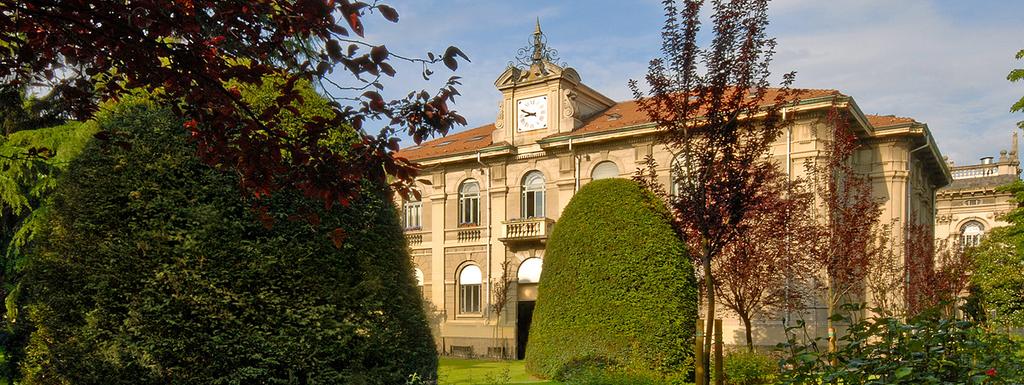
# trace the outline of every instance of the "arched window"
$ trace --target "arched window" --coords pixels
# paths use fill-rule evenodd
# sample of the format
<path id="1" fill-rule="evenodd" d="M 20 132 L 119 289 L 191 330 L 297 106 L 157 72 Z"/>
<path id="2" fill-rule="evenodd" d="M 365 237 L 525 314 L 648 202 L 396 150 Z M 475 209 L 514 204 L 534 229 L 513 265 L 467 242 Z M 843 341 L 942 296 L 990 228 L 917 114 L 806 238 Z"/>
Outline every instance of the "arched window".
<path id="1" fill-rule="evenodd" d="M 539 283 L 542 270 L 542 260 L 539 258 L 530 258 L 523 261 L 520 265 L 518 272 L 518 283 Z"/>
<path id="2" fill-rule="evenodd" d="M 595 180 L 606 179 L 611 178 L 615 178 L 619 176 L 619 171 L 617 166 L 614 162 L 610 161 L 604 161 L 597 164 L 592 171 L 592 179 Z"/>
<path id="3" fill-rule="evenodd" d="M 460 313 L 480 313 L 481 303 L 481 296 L 482 274 L 480 269 L 474 265 L 469 265 L 462 269 L 459 275 L 459 305 Z"/>
<path id="4" fill-rule="evenodd" d="M 416 276 L 417 285 L 422 287 L 424 284 L 424 275 L 421 269 L 417 268 L 414 268 L 415 278 Z"/>
<path id="5" fill-rule="evenodd" d="M 459 224 L 462 225 L 468 224 L 475 225 L 479 224 L 480 212 L 480 187 L 477 181 L 471 179 L 463 182 L 459 189 Z"/>
<path id="6" fill-rule="evenodd" d="M 677 195 L 681 187 L 685 185 L 684 180 L 687 176 L 687 170 L 685 162 L 683 160 L 684 158 L 682 152 L 673 157 L 670 167 L 669 176 L 670 174 L 670 194 Z"/>
<path id="7" fill-rule="evenodd" d="M 984 234 L 984 225 L 977 221 L 969 221 L 962 226 L 960 231 L 961 237 L 961 247 L 972 247 L 976 246 L 980 243 L 982 235 Z"/>
<path id="8" fill-rule="evenodd" d="M 538 171 L 531 171 L 524 176 L 522 190 L 521 216 L 524 218 L 545 217 L 545 182 L 543 174 Z"/>

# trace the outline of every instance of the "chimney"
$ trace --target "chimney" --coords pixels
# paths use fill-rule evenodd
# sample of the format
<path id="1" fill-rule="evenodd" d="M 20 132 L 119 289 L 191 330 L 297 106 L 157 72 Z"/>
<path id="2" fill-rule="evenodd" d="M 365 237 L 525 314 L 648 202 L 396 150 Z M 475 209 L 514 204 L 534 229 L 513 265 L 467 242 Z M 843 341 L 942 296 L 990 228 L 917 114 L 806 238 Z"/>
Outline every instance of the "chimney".
<path id="1" fill-rule="evenodd" d="M 994 157 L 989 156 L 988 157 L 984 157 L 980 158 L 981 163 L 979 164 L 985 165 L 992 164 L 993 158 Z"/>

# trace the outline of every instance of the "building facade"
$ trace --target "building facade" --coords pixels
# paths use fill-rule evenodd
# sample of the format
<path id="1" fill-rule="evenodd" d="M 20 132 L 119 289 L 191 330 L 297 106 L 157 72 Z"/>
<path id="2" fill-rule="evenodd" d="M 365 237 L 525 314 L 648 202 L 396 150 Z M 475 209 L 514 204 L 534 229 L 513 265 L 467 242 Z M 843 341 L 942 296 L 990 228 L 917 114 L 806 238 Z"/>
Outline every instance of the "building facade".
<path id="1" fill-rule="evenodd" d="M 538 26 L 522 69 L 510 66 L 494 83 L 502 97 L 493 123 L 403 149 L 399 155 L 419 163 L 430 185 L 417 186 L 423 197 L 418 201 L 401 201 L 407 237 L 425 299 L 429 305 L 438 349 L 446 355 L 523 357 L 544 259 L 546 238 L 557 224 L 561 212 L 581 185 L 603 178 L 629 178 L 649 154 L 661 167 L 658 173 L 667 186 L 673 151 L 655 140 L 658 129 L 632 101 L 616 102 L 584 84 L 578 72 L 551 59 Z M 863 145 L 852 159 L 860 170 L 871 175 L 877 197 L 885 201 L 884 221 L 909 219 L 932 225 L 936 189 L 949 183 L 950 174 L 925 124 L 906 118 L 864 115 L 852 97 L 833 90 L 805 90 L 799 101 L 784 111 L 794 122 L 772 147 L 772 158 L 794 178 L 804 175 L 805 163 L 823 159 L 831 132 L 824 115 L 832 108 L 840 108 Z M 782 323 L 777 319 L 765 319 L 754 325 L 756 344 L 773 344 L 783 339 Z M 742 343 L 743 335 L 739 321 L 725 319 L 727 343 Z M 823 310 L 807 319 L 812 328 L 824 328 Z"/>
<path id="2" fill-rule="evenodd" d="M 1016 131 L 1012 135 L 1010 150 L 1002 150 L 998 158 L 988 157 L 981 158 L 978 164 L 958 165 L 948 162 L 953 178 L 952 183 L 936 192 L 936 215 L 935 234 L 940 246 L 960 247 L 977 245 L 984 234 L 994 228 L 1007 225 L 1000 217 L 1016 207 L 1011 193 L 997 191 L 998 187 L 1010 184 L 1020 179 L 1021 168 L 1018 152 L 1018 137 Z"/>

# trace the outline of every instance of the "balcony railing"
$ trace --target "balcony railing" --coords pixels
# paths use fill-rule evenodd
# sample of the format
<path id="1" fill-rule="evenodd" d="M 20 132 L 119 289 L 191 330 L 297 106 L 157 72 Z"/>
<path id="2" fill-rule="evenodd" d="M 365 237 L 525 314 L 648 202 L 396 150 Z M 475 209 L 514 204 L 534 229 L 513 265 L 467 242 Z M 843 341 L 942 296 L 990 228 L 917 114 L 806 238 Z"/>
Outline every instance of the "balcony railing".
<path id="1" fill-rule="evenodd" d="M 445 243 L 473 243 L 482 242 L 482 239 L 486 237 L 486 227 L 482 226 L 463 225 L 463 227 L 445 230 Z"/>
<path id="2" fill-rule="evenodd" d="M 550 218 L 532 218 L 502 222 L 502 235 L 500 240 L 505 241 L 511 241 L 540 240 L 545 239 L 549 236 L 555 222 Z"/>
<path id="3" fill-rule="evenodd" d="M 418 246 L 430 242 L 430 232 L 416 229 L 410 229 L 405 231 L 405 236 L 407 240 L 408 245 L 412 247 Z"/>

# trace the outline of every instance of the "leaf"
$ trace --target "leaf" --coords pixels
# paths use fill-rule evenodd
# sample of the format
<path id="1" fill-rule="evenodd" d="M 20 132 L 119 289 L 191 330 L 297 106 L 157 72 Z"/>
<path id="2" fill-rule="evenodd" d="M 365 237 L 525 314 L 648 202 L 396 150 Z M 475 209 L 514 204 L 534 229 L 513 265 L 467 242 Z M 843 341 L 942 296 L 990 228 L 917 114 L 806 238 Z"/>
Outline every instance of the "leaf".
<path id="1" fill-rule="evenodd" d="M 903 366 L 905 367 L 901 367 L 894 372 L 895 377 L 898 378 L 903 378 L 911 374 L 913 370 L 909 367 Z"/>
<path id="2" fill-rule="evenodd" d="M 382 16 L 389 21 L 396 23 L 399 21 L 399 15 L 395 9 L 387 5 L 378 5 L 377 8 L 381 13 Z"/>
<path id="3" fill-rule="evenodd" d="M 338 61 L 342 59 L 343 57 L 341 50 L 340 44 L 337 40 L 331 39 L 326 42 L 326 49 L 329 56 L 332 60 Z"/>
<path id="4" fill-rule="evenodd" d="M 378 66 L 380 68 L 380 72 L 384 73 L 390 77 L 394 77 L 396 73 L 394 69 L 390 64 L 386 63 L 379 63 Z"/>
<path id="5" fill-rule="evenodd" d="M 471 62 L 467 55 L 466 55 L 458 48 L 454 46 L 449 46 L 446 50 L 444 57 L 450 57 L 454 58 L 456 56 L 463 58 L 466 62 Z"/>
<path id="6" fill-rule="evenodd" d="M 450 57 L 443 57 L 442 61 L 446 67 L 453 71 L 457 70 L 458 65 L 456 60 Z"/>
<path id="7" fill-rule="evenodd" d="M 370 53 L 370 57 L 373 62 L 379 63 L 387 59 L 389 55 L 389 52 L 385 45 L 379 45 L 381 46 L 376 46 L 371 49 Z"/>
<path id="8" fill-rule="evenodd" d="M 353 32 L 355 32 L 359 37 L 364 37 L 364 32 L 363 28 L 358 11 L 353 10 L 346 16 L 346 20 Z"/>
<path id="9" fill-rule="evenodd" d="M 340 249 L 346 237 L 346 233 L 341 227 L 333 229 L 330 233 L 330 237 L 333 244 L 335 248 Z"/>

